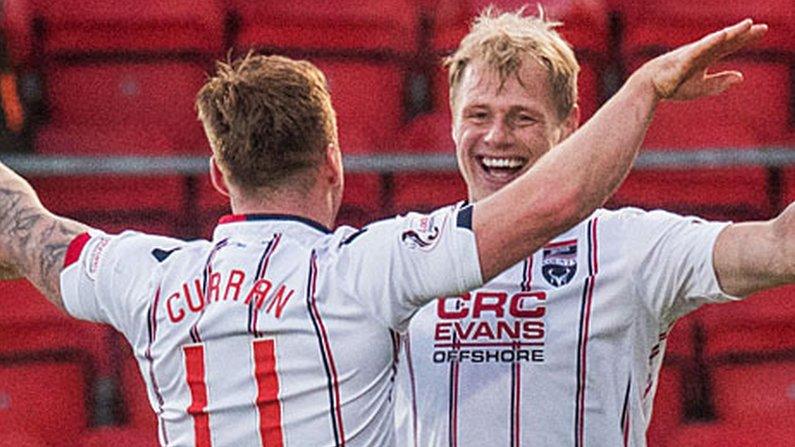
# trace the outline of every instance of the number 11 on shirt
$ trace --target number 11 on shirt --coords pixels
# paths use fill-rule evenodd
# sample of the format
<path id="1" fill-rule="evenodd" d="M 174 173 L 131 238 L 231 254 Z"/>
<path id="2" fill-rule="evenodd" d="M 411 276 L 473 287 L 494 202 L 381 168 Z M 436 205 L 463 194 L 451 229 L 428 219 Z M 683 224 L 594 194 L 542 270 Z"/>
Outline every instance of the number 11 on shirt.
<path id="1" fill-rule="evenodd" d="M 274 447 L 283 447 L 281 420 L 281 404 L 278 397 L 279 389 L 279 380 L 276 370 L 275 341 L 263 338 L 252 341 L 252 350 L 254 365 L 252 373 L 257 385 L 257 395 L 255 403 L 258 411 L 260 437 L 263 446 Z M 209 423 L 209 416 L 206 410 L 208 402 L 204 348 L 204 343 L 200 343 L 183 346 L 187 381 L 191 395 L 191 403 L 186 412 L 192 416 L 194 423 L 195 443 L 196 447 L 212 447 Z"/>

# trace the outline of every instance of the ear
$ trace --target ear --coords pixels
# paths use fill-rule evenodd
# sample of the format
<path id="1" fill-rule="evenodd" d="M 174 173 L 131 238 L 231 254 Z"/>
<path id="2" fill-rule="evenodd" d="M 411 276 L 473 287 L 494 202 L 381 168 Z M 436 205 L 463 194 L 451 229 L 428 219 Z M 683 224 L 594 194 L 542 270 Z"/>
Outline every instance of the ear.
<path id="1" fill-rule="evenodd" d="M 342 157 L 341 152 L 338 147 L 333 144 L 329 144 L 326 149 L 325 161 L 329 174 L 329 182 L 333 185 L 342 184 L 344 176 Z"/>
<path id="2" fill-rule="evenodd" d="M 572 134 L 578 129 L 580 122 L 580 110 L 579 106 L 575 104 L 572 108 L 569 114 L 563 121 L 561 124 L 562 134 L 560 140 L 561 142 L 566 138 Z"/>
<path id="3" fill-rule="evenodd" d="M 221 194 L 226 197 L 229 197 L 229 190 L 220 168 L 214 156 L 211 156 L 209 164 L 210 172 L 210 176 L 211 182 L 214 188 Z"/>

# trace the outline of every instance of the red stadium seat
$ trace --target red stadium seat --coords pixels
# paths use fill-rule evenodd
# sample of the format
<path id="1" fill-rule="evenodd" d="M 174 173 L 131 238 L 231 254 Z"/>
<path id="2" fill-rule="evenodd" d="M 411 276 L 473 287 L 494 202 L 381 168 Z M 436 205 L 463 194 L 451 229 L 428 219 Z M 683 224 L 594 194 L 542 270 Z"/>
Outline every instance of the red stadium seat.
<path id="1" fill-rule="evenodd" d="M 746 358 L 735 358 L 733 362 L 712 362 L 712 389 L 717 417 L 714 423 L 680 427 L 672 431 L 673 435 L 665 445 L 672 446 L 723 446 L 727 445 L 741 447 L 776 446 L 790 446 L 795 438 L 795 426 L 791 423 L 795 417 L 795 359 L 790 351 L 789 358 L 755 360 L 750 356 Z"/>
<path id="2" fill-rule="evenodd" d="M 391 152 L 398 144 L 397 131 L 402 121 L 403 111 L 404 68 L 394 61 L 387 62 L 347 60 L 315 56 L 308 58 L 317 65 L 326 75 L 337 117 L 340 145 L 344 153 Z"/>
<path id="3" fill-rule="evenodd" d="M 781 352 L 783 350 L 795 351 L 795 311 L 795 285 L 758 293 L 740 302 L 710 305 L 706 306 L 700 314 L 702 323 L 706 333 L 705 355 L 710 358 L 732 354 L 760 354 Z"/>
<path id="4" fill-rule="evenodd" d="M 38 153 L 82 155 L 99 154 L 127 155 L 131 154 L 160 155 L 187 153 L 206 155 L 210 150 L 194 108 L 194 99 L 205 78 L 204 69 L 201 65 L 175 61 L 145 62 L 128 62 L 120 63 L 105 63 L 93 65 L 65 65 L 54 67 L 46 73 L 49 120 L 36 134 L 35 149 Z"/>
<path id="5" fill-rule="evenodd" d="M 662 104 L 657 110 L 643 147 L 659 149 L 750 148 L 764 146 L 778 146 L 786 142 L 791 128 L 791 62 L 794 48 L 791 37 L 795 31 L 791 2 L 759 0 L 732 2 L 709 0 L 694 3 L 682 0 L 662 0 L 653 2 L 623 2 L 620 7 L 624 19 L 622 52 L 628 70 L 634 70 L 653 56 L 746 17 L 771 24 L 771 30 L 760 43 L 736 53 L 713 70 L 735 69 L 744 72 L 745 81 L 720 96 L 684 103 L 671 102 Z M 774 213 L 765 188 L 767 174 L 763 168 L 742 168 L 738 167 L 696 172 L 682 170 L 670 172 L 636 172 L 622 190 L 626 198 L 622 202 L 639 202 L 642 206 L 671 206 L 667 203 L 659 204 L 654 191 L 667 191 L 669 203 L 681 203 L 681 207 L 693 213 L 705 208 L 709 217 L 766 218 Z"/>
<path id="6" fill-rule="evenodd" d="M 252 48 L 309 59 L 317 65 L 327 76 L 338 118 L 341 146 L 345 152 L 362 152 L 391 149 L 403 115 L 402 108 L 404 80 L 408 59 L 417 46 L 417 19 L 412 1 L 398 0 L 379 3 L 378 7 L 363 8 L 360 1 L 317 2 L 309 0 L 299 0 L 287 2 L 259 2 L 244 0 L 235 0 L 230 3 L 238 20 L 237 32 L 234 37 L 234 46 L 242 53 Z"/>
<path id="7" fill-rule="evenodd" d="M 511 0 L 485 1 L 475 0 L 466 1 L 449 0 L 440 2 L 428 2 L 426 6 L 434 18 L 434 26 L 432 32 L 432 48 L 437 57 L 451 53 L 459 45 L 460 41 L 467 32 L 471 22 L 481 10 L 490 4 L 497 6 L 500 10 L 513 11 L 525 6 L 535 14 L 535 3 L 543 4 L 548 17 L 563 22 L 564 26 L 559 28 L 560 33 L 574 48 L 582 68 L 579 78 L 579 102 L 583 121 L 590 117 L 599 106 L 602 93 L 601 82 L 598 74 L 604 69 L 608 52 L 608 19 L 606 3 L 602 0 L 545 0 L 538 2 Z M 446 71 L 438 63 L 433 76 L 435 110 L 446 110 L 448 106 L 448 85 Z"/>
<path id="8" fill-rule="evenodd" d="M 363 7 L 359 0 L 344 0 L 323 3 L 310 0 L 294 0 L 290 2 L 278 2 L 266 3 L 250 0 L 229 0 L 230 6 L 238 16 L 239 28 L 236 38 L 236 44 L 266 45 L 270 48 L 317 50 L 323 52 L 329 50 L 357 50 L 406 53 L 415 50 L 417 37 L 415 9 L 412 1 L 394 0 L 382 2 L 376 7 Z"/>
<path id="9" fill-rule="evenodd" d="M 740 70 L 744 76 L 744 82 L 719 96 L 687 102 L 664 102 L 658 108 L 644 142 L 644 148 L 674 148 L 678 147 L 697 148 L 773 146 L 785 142 L 789 132 L 790 70 L 788 64 L 743 59 L 729 61 L 716 65 L 715 70 Z M 635 70 L 647 58 L 636 58 L 630 68 Z"/>
<path id="10" fill-rule="evenodd" d="M 785 439 L 793 440 L 792 421 L 795 417 L 795 338 L 795 327 L 792 323 L 795 312 L 792 296 L 795 288 L 791 286 L 760 293 L 741 302 L 706 306 L 701 316 L 706 338 L 704 353 L 711 376 L 711 386 L 717 419 L 720 424 L 706 430 L 707 439 L 717 439 L 714 430 L 727 435 L 725 429 L 738 430 L 736 436 L 748 443 L 736 445 L 788 445 L 781 442 Z"/>
<path id="11" fill-rule="evenodd" d="M 0 306 L 4 309 L 0 317 L 0 354 L 18 355 L 28 352 L 50 350 L 54 349 L 80 351 L 92 356 L 92 361 L 100 363 L 104 360 L 104 346 L 105 326 L 74 320 L 49 302 L 26 280 L 0 281 Z"/>
<path id="12" fill-rule="evenodd" d="M 678 320 L 668 334 L 666 338 L 666 343 L 665 358 L 667 362 L 670 361 L 675 363 L 685 360 L 692 359 L 695 351 L 694 340 L 694 332 L 697 326 L 701 324 L 700 317 L 703 311 L 699 310 L 684 317 Z"/>
<path id="13" fill-rule="evenodd" d="M 14 281 L 0 281 L 0 305 L 4 310 L 0 314 L 0 327 L 31 322 L 36 324 L 49 322 L 66 320 L 66 315 L 52 304 L 48 302 L 32 284 L 25 280 L 16 280 Z M 5 341 L 2 345 L 8 345 Z"/>
<path id="14" fill-rule="evenodd" d="M 30 439 L 24 441 L 36 446 L 34 439 L 38 438 L 53 446 L 71 446 L 75 444 L 81 432 L 85 430 L 88 424 L 88 413 L 86 405 L 88 395 L 87 368 L 83 360 L 69 351 L 47 353 L 40 351 L 16 355 L 0 354 L 0 425 L 3 431 L 13 430 L 30 435 Z"/>
<path id="15" fill-rule="evenodd" d="M 653 2 L 642 2 L 626 1 L 616 2 L 619 10 L 624 16 L 626 21 L 625 40 L 629 47 L 643 46 L 649 48 L 664 46 L 672 42 L 685 43 L 696 39 L 707 33 L 752 16 L 757 23 L 767 23 L 771 25 L 770 31 L 758 45 L 764 48 L 790 51 L 795 50 L 795 42 L 791 39 L 793 26 L 795 28 L 795 13 L 789 0 L 748 0 L 741 2 L 727 2 L 719 0 L 704 0 L 697 2 L 689 2 L 685 0 L 657 0 Z"/>
<path id="16" fill-rule="evenodd" d="M 159 446 L 157 436 L 157 432 L 153 430 L 139 430 L 123 426 L 121 427 L 101 428 L 87 432 L 80 440 L 80 446 L 85 447 L 105 447 L 122 445 L 140 447 L 155 447 Z"/>
<path id="17" fill-rule="evenodd" d="M 170 0 L 146 0 L 141 2 L 56 0 L 33 2 L 36 31 L 33 45 L 37 49 L 32 65 L 43 80 L 47 118 L 35 137 L 34 150 L 43 153 L 109 153 L 113 154 L 208 153 L 208 148 L 194 110 L 193 101 L 212 59 L 222 54 L 223 14 L 215 0 L 205 0 L 187 3 Z"/>
<path id="18" fill-rule="evenodd" d="M 767 172 L 762 168 L 732 167 L 728 168 L 660 169 L 634 169 L 608 203 L 609 207 L 636 206 L 646 209 L 655 209 L 659 208 L 683 214 L 695 214 L 709 219 L 728 220 L 736 219 L 743 220 L 769 217 L 773 211 L 769 202 L 767 192 Z"/>
<path id="19" fill-rule="evenodd" d="M 195 194 L 197 208 L 200 220 L 199 231 L 196 236 L 207 239 L 211 238 L 214 230 L 218 223 L 219 219 L 223 216 L 231 213 L 229 198 L 223 195 L 214 188 L 208 174 L 195 178 L 197 194 Z"/>
<path id="20" fill-rule="evenodd" d="M 675 365 L 668 365 L 661 369 L 653 406 L 652 416 L 647 433 L 648 447 L 654 447 L 662 445 L 662 440 L 669 436 L 671 429 L 683 421 L 682 369 Z"/>
<path id="21" fill-rule="evenodd" d="M 714 398 L 718 419 L 723 422 L 735 425 L 747 425 L 768 426 L 771 431 L 783 428 L 779 424 L 785 421 L 790 421 L 786 424 L 792 429 L 792 422 L 795 418 L 795 354 L 790 350 L 789 358 L 784 356 L 766 361 L 754 361 L 717 364 L 712 368 L 712 379 Z"/>
<path id="22" fill-rule="evenodd" d="M 660 442 L 653 444 L 649 438 L 649 447 L 791 447 L 795 434 L 791 419 L 780 418 L 775 415 L 769 415 L 765 420 L 758 423 L 741 425 L 729 423 L 698 423 L 682 425 L 673 429 L 665 436 L 660 438 Z"/>
<path id="23" fill-rule="evenodd" d="M 781 205 L 785 206 L 795 201 L 795 168 L 791 167 L 785 167 L 782 171 L 782 194 Z M 795 147 L 795 131 L 792 132 L 792 140 L 789 147 Z"/>
<path id="24" fill-rule="evenodd" d="M 771 30 L 761 42 L 732 56 L 715 70 L 728 68 L 741 70 L 745 75 L 745 82 L 719 97 L 681 104 L 670 104 L 659 109 L 655 116 L 655 123 L 650 130 L 647 142 L 650 147 L 680 145 L 677 141 L 683 140 L 687 146 L 718 146 L 775 145 L 786 141 L 792 112 L 790 107 L 791 89 L 791 62 L 795 48 L 791 37 L 795 32 L 795 13 L 789 0 L 753 0 L 729 3 L 717 0 L 708 0 L 695 3 L 682 0 L 663 0 L 652 2 L 625 2 L 622 7 L 625 19 L 623 54 L 629 68 L 634 69 L 654 55 L 693 40 L 709 32 L 748 17 L 771 24 Z"/>
<path id="25" fill-rule="evenodd" d="M 31 0 L 35 5 L 35 13 L 42 19 L 46 37 L 43 48 L 47 54 L 84 52 L 149 52 L 153 51 L 186 53 L 219 54 L 222 50 L 223 28 L 223 12 L 220 2 L 213 0 L 203 0 L 188 2 L 173 0 L 140 0 L 133 2 L 118 0 Z"/>
<path id="26" fill-rule="evenodd" d="M 31 433 L 16 431 L 11 431 L 7 429 L 3 429 L 0 433 L 0 447 L 49 447 L 47 443 L 37 435 Z"/>
<path id="27" fill-rule="evenodd" d="M 403 152 L 413 152 L 448 153 L 453 154 L 455 151 L 455 145 L 452 139 L 451 132 L 452 125 L 450 112 L 446 110 L 442 111 L 441 110 L 428 114 L 420 115 L 405 126 L 401 131 L 400 150 Z"/>
<path id="28" fill-rule="evenodd" d="M 88 364 L 97 380 L 107 377 L 110 373 L 112 357 L 107 344 L 111 329 L 107 326 L 75 320 L 49 302 L 26 280 L 0 282 L 0 305 L 4 310 L 0 318 L 0 357 L 35 359 L 34 353 L 56 353 L 51 355 L 47 354 L 51 361 L 67 361 Z M 86 385 L 91 387 L 92 399 L 96 384 L 92 382 Z"/>
<path id="29" fill-rule="evenodd" d="M 31 25 L 34 12 L 32 2 L 24 1 L 5 1 L 2 6 L 2 17 L 0 20 L 0 24 L 6 48 L 10 57 L 10 61 L 13 66 L 21 66 L 30 64 L 33 56 L 34 40 L 34 31 Z"/>
<path id="30" fill-rule="evenodd" d="M 345 178 L 345 186 L 342 204 L 336 220 L 336 225 L 350 225 L 356 227 L 362 226 L 384 216 L 386 212 L 384 205 L 384 193 L 380 174 L 360 173 L 346 173 Z"/>
<path id="31" fill-rule="evenodd" d="M 128 229 L 133 229 L 167 235 L 175 235 L 186 225 L 183 209 L 186 191 L 184 177 L 170 176 L 157 177 L 145 176 L 140 177 L 108 176 L 81 176 L 77 177 L 56 177 L 36 178 L 31 181 L 44 205 L 54 213 L 69 216 L 109 232 L 118 232 Z"/>

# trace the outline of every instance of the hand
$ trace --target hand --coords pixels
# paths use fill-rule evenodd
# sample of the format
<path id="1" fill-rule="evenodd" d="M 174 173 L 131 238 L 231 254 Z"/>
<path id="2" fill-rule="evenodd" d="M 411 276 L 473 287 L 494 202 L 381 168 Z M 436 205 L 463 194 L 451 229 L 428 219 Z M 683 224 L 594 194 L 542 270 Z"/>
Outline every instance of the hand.
<path id="1" fill-rule="evenodd" d="M 746 19 L 734 25 L 708 35 L 699 40 L 683 46 L 662 55 L 648 62 L 635 73 L 639 76 L 648 76 L 656 94 L 659 99 L 686 100 L 719 94 L 731 86 L 742 81 L 742 74 L 737 71 L 727 71 L 711 74 L 707 72 L 710 65 L 736 51 L 759 40 L 767 31 L 768 27 L 764 24 L 753 24 L 752 19 Z"/>

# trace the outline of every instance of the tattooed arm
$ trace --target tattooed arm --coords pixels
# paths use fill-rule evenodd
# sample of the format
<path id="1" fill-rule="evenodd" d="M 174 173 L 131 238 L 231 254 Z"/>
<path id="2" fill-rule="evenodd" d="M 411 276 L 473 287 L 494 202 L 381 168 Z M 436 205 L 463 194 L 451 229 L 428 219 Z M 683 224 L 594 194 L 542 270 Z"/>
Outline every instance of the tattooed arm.
<path id="1" fill-rule="evenodd" d="M 0 162 L 0 280 L 23 276 L 33 283 L 52 303 L 63 309 L 63 304 L 60 291 L 60 274 L 67 248 L 75 236 L 89 230 L 89 226 L 52 214 L 43 207 L 33 189 L 27 181 Z"/>

